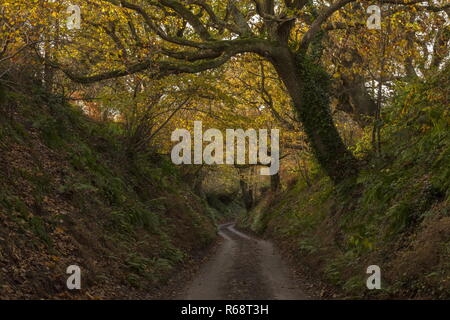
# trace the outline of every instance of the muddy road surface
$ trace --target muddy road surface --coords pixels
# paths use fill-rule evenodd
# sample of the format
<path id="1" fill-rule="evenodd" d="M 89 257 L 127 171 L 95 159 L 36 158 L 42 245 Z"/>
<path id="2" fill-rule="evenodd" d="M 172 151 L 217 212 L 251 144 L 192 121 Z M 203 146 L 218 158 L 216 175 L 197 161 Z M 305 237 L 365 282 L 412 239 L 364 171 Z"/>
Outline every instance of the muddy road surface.
<path id="1" fill-rule="evenodd" d="M 275 247 L 269 241 L 261 240 L 238 231 L 233 223 L 219 226 L 219 235 L 223 238 L 220 245 L 214 255 L 202 266 L 197 274 L 177 298 L 185 300 L 220 300 L 224 299 L 229 300 L 269 300 L 273 299 L 298 300 L 309 299 L 299 286 L 299 282 L 295 279 L 293 270 L 285 263 Z"/>

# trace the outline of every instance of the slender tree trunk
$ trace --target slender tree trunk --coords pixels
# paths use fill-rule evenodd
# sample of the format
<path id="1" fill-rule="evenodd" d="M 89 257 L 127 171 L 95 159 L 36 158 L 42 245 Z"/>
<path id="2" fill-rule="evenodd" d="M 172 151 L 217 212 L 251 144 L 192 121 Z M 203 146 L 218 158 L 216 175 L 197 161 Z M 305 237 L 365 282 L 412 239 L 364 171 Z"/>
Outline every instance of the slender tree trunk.
<path id="1" fill-rule="evenodd" d="M 278 192 L 280 190 L 281 186 L 281 180 L 279 172 L 276 174 L 271 176 L 271 191 L 274 192 Z"/>
<path id="2" fill-rule="evenodd" d="M 240 175 L 240 184 L 243 200 L 244 203 L 247 210 L 250 210 L 254 205 L 254 199 L 253 190 L 252 186 L 249 185 L 246 180 L 245 174 L 241 170 Z"/>
<path id="3" fill-rule="evenodd" d="M 275 58 L 271 59 L 273 64 L 288 90 L 299 118 L 302 124 L 316 158 L 320 165 L 335 183 L 339 183 L 346 178 L 355 175 L 357 172 L 356 160 L 343 142 L 334 124 L 330 109 L 328 81 L 328 75 L 322 70 L 320 66 L 309 61 L 303 56 L 296 56 L 287 48 L 279 48 L 276 53 Z"/>

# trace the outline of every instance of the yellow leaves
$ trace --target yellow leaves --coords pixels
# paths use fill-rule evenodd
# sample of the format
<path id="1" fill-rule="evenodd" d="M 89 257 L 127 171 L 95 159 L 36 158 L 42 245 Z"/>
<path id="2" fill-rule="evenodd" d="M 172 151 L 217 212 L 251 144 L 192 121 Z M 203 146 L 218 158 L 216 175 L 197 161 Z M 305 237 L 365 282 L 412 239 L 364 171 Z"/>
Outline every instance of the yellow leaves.
<path id="1" fill-rule="evenodd" d="M 61 258 L 57 256 L 52 255 L 51 257 L 50 255 L 50 259 L 55 262 L 57 262 L 61 260 Z"/>
<path id="2" fill-rule="evenodd" d="M 64 232 L 64 230 L 62 228 L 58 227 L 56 227 L 54 233 L 57 234 L 63 234 Z"/>

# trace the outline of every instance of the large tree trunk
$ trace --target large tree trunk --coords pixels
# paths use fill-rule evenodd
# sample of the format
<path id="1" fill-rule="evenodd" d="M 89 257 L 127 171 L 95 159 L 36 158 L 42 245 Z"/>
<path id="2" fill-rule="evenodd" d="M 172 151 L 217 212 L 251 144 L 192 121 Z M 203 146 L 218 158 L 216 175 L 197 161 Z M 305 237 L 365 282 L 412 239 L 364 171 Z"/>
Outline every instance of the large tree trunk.
<path id="1" fill-rule="evenodd" d="M 273 64 L 288 90 L 299 118 L 307 135 L 310 144 L 318 162 L 325 171 L 335 183 L 339 183 L 346 178 L 357 174 L 356 160 L 344 144 L 334 124 L 330 109 L 328 77 L 321 67 L 313 63 L 302 55 L 295 56 L 288 48 L 279 48 L 272 59 Z"/>
<path id="2" fill-rule="evenodd" d="M 371 97 L 365 85 L 365 79 L 363 76 L 356 74 L 349 76 L 343 74 L 341 77 L 342 85 L 336 88 L 335 96 L 337 96 L 337 100 L 336 109 L 343 111 L 351 115 L 356 122 L 362 127 L 369 125 L 376 114 L 378 109 L 376 101 Z M 358 63 L 360 63 L 364 60 L 356 50 L 349 50 L 349 57 L 347 57 L 341 62 L 346 69 L 351 70 Z"/>
<path id="3" fill-rule="evenodd" d="M 357 76 L 354 80 L 342 77 L 343 85 L 337 89 L 341 90 L 336 109 L 343 111 L 351 115 L 354 120 L 362 127 L 366 126 L 371 123 L 373 118 L 376 114 L 377 109 L 377 105 L 368 92 L 365 86 L 363 77 Z"/>

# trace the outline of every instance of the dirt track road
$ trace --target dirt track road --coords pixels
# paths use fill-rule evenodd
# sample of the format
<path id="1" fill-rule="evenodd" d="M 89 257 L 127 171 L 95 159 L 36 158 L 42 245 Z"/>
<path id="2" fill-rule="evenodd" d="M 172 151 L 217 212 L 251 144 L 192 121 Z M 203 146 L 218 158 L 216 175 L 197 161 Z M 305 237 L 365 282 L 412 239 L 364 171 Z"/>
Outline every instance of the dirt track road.
<path id="1" fill-rule="evenodd" d="M 212 300 L 231 299 L 249 300 L 253 299 L 264 300 L 276 299 L 297 300 L 303 300 L 308 298 L 297 285 L 293 277 L 293 271 L 285 264 L 275 248 L 270 242 L 253 238 L 235 229 L 234 223 L 219 226 L 219 234 L 223 240 L 215 255 L 201 268 L 193 280 L 183 291 L 179 299 L 194 300 L 208 299 Z"/>

